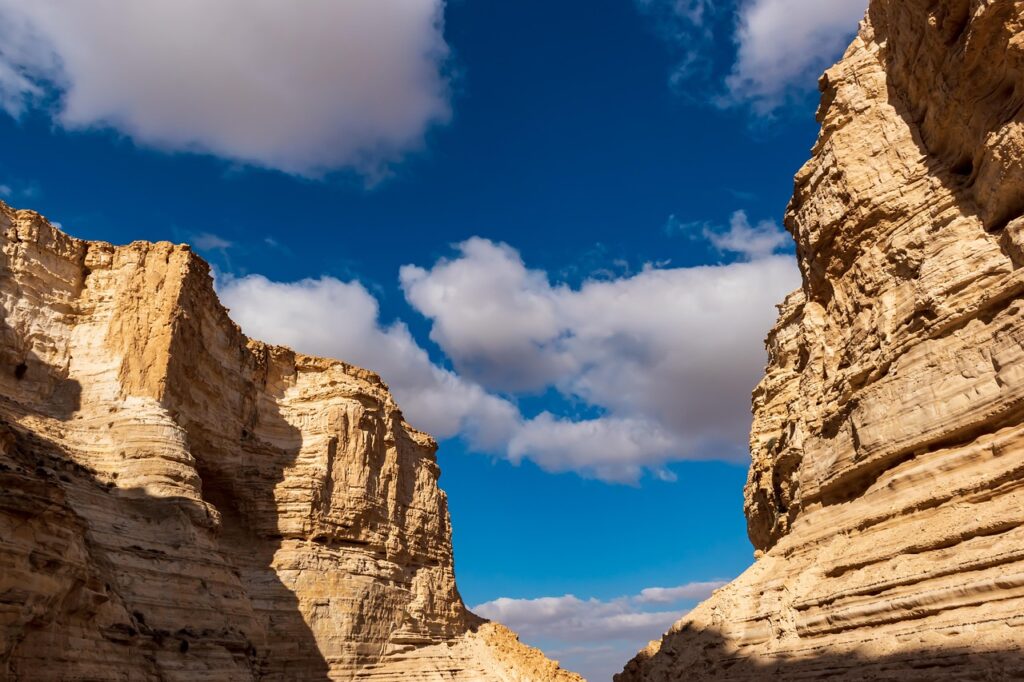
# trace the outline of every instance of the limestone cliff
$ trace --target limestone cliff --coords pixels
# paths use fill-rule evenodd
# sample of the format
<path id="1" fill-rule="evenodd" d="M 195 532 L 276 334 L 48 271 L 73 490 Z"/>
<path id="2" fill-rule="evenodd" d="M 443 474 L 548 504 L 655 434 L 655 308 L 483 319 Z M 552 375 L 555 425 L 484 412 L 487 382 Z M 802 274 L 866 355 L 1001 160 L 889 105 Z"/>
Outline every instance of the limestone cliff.
<path id="1" fill-rule="evenodd" d="M 749 530 L 759 556 L 757 563 L 628 664 L 617 680 L 750 679 L 1018 679 L 1024 667 L 1024 244 L 1024 2 L 1007 0 L 873 0 L 857 37 L 840 63 L 822 77 L 821 132 L 810 162 L 799 172 L 786 223 L 796 240 L 804 287 L 787 298 L 769 341 L 770 366 L 754 396 L 753 461 L 745 496 Z"/>
<path id="2" fill-rule="evenodd" d="M 434 441 L 407 425 L 383 382 L 372 372 L 249 340 L 240 332 L 216 298 L 206 264 L 185 246 L 136 242 L 122 247 L 71 239 L 36 214 L 0 205 L 0 679 L 19 680 L 477 680 L 517 682 L 577 680 L 499 626 L 482 622 L 466 610 L 456 589 L 446 497 L 439 487 Z"/>

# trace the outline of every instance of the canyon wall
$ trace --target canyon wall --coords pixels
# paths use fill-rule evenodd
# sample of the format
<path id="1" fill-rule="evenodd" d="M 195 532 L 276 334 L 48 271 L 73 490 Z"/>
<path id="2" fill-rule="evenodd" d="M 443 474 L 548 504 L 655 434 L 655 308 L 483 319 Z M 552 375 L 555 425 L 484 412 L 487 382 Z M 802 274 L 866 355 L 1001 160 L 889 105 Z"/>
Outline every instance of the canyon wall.
<path id="1" fill-rule="evenodd" d="M 692 679 L 848 679 L 853 680 L 1020 679 L 1024 666 L 1024 159 L 1024 2 L 1005 0 L 873 0 L 858 35 L 841 61 L 821 78 L 820 134 L 811 160 L 799 173 L 785 223 L 795 239 L 804 285 L 780 306 L 781 316 L 769 339 L 769 368 L 755 395 L 746 511 L 757 563 L 637 656 L 616 679 L 622 682 Z"/>
<path id="2" fill-rule="evenodd" d="M 185 246 L 138 242 L 121 247 L 69 238 L 33 211 L 15 211 L 0 202 L 0 680 L 310 680 L 568 682 L 579 679 L 518 642 L 513 634 L 468 613 L 455 586 L 449 517 L 432 439 L 408 426 L 383 382 L 373 373 L 333 360 L 314 358 L 245 338 L 216 298 L 207 265 Z"/>

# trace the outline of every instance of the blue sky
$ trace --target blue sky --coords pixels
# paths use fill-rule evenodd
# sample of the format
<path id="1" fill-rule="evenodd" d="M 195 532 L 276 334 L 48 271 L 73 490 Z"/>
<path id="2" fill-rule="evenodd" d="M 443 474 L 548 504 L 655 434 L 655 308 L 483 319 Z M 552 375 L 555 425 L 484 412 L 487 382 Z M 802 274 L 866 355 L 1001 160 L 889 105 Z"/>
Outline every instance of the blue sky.
<path id="1" fill-rule="evenodd" d="M 279 3 L 228 0 L 215 6 L 147 0 L 128 10 L 95 0 L 88 10 L 53 11 L 55 0 L 0 0 L 0 108 L 0 199 L 39 210 L 76 236 L 124 243 L 135 239 L 189 241 L 214 265 L 222 297 L 251 335 L 370 366 L 390 383 L 411 422 L 441 438 L 442 484 L 450 497 L 459 585 L 467 603 L 518 628 L 526 639 L 594 679 L 604 679 L 719 582 L 734 577 L 753 561 L 742 512 L 749 396 L 764 363 L 762 339 L 774 317 L 773 304 L 798 283 L 790 242 L 779 228 L 793 180 L 815 139 L 816 77 L 847 45 L 866 3 L 859 0 L 563 0 L 457 0 L 305 1 L 282 17 Z"/>

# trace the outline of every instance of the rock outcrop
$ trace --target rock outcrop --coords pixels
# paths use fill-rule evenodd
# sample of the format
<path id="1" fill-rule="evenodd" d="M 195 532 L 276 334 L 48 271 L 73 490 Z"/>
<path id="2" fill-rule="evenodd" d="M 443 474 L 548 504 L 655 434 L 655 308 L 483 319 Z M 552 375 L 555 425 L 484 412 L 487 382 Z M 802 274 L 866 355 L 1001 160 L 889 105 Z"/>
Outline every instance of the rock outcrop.
<path id="1" fill-rule="evenodd" d="M 619 682 L 694 679 L 1019 679 L 1024 669 L 1024 160 L 1024 2 L 1008 0 L 874 0 L 845 58 L 822 77 L 821 132 L 810 162 L 799 172 L 786 223 L 796 241 L 804 285 L 781 305 L 781 318 L 769 337 L 769 368 L 754 396 L 753 461 L 746 492 L 746 512 L 758 562 L 628 664 Z"/>
<path id="2" fill-rule="evenodd" d="M 310 357 L 245 338 L 216 298 L 207 265 L 185 246 L 137 242 L 123 247 L 71 239 L 37 214 L 0 205 L 0 680 L 309 680 L 569 682 L 579 679 L 518 642 L 511 632 L 470 615 L 456 590 L 446 497 L 439 487 L 434 441 L 407 425 L 384 384 L 375 374 L 337 361 Z"/>

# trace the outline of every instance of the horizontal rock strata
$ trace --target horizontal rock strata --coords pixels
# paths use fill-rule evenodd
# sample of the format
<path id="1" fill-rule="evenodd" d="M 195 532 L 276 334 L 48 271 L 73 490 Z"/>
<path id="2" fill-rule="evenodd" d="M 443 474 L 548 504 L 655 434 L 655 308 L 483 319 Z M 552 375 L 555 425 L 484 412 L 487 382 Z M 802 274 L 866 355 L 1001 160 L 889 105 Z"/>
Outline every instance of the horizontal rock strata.
<path id="1" fill-rule="evenodd" d="M 446 499 L 439 487 L 434 441 L 407 425 L 386 387 L 375 374 L 340 362 L 310 357 L 245 338 L 216 299 L 207 265 L 184 246 L 138 242 L 122 247 L 71 239 L 35 213 L 0 206 L 0 680 L 263 680 L 578 681 L 500 627 L 468 614 L 456 589 Z"/>
<path id="2" fill-rule="evenodd" d="M 822 78 L 821 134 L 808 164 L 799 172 L 786 223 L 796 240 L 804 287 L 788 298 L 769 340 L 770 366 L 754 396 L 753 463 L 745 494 L 750 536 L 758 551 L 758 562 L 637 657 L 617 679 L 621 682 L 688 679 L 844 679 L 857 680 L 1020 679 L 1024 665 L 1024 166 L 1024 3 L 1007 0 L 874 0 L 847 55 Z"/>

